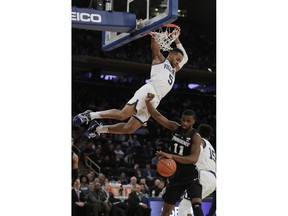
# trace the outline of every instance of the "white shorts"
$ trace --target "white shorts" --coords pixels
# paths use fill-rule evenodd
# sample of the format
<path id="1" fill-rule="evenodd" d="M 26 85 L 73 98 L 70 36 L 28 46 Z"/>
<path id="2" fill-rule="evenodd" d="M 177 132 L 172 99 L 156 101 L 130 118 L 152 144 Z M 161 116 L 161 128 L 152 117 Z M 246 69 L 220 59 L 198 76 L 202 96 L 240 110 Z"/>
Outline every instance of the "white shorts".
<path id="1" fill-rule="evenodd" d="M 206 198 L 209 195 L 216 189 L 216 178 L 214 174 L 206 170 L 200 170 L 199 173 L 199 181 L 202 186 L 202 199 Z M 179 204 L 178 215 L 179 216 L 187 216 L 187 214 L 189 214 L 193 215 L 192 213 L 193 209 L 192 211 L 191 201 L 189 199 L 183 198 Z"/>
<path id="2" fill-rule="evenodd" d="M 146 101 L 147 93 L 151 93 L 155 95 L 155 96 L 151 102 L 152 106 L 155 108 L 157 108 L 160 103 L 160 98 L 157 96 L 155 91 L 153 87 L 148 83 L 148 84 L 143 85 L 141 88 L 136 91 L 134 95 L 127 103 L 129 105 L 137 104 L 135 106 L 135 108 L 137 113 L 134 115 L 133 116 L 139 120 L 142 124 L 146 123 L 150 117 L 151 116 L 147 109 L 145 99 Z"/>

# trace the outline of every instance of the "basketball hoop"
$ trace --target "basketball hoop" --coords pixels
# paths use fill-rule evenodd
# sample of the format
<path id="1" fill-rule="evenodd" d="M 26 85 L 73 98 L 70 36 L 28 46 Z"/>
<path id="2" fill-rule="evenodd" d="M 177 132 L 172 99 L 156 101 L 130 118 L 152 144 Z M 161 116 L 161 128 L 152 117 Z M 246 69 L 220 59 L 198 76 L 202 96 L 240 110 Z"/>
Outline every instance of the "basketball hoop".
<path id="1" fill-rule="evenodd" d="M 171 46 L 170 45 L 177 39 L 180 34 L 181 30 L 180 27 L 174 24 L 168 24 L 162 27 L 157 30 L 150 32 L 150 35 L 159 43 L 160 47 L 160 49 L 164 51 L 168 51 L 172 50 Z"/>

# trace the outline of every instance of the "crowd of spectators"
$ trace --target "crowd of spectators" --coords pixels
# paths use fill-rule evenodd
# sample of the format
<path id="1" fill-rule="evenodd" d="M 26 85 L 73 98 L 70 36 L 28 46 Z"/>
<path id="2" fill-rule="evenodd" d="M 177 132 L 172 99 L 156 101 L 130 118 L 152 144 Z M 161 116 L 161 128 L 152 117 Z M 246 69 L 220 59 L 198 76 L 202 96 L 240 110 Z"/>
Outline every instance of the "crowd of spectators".
<path id="1" fill-rule="evenodd" d="M 139 215 L 150 216 L 151 212 L 148 201 L 148 197 L 162 197 L 166 183 L 162 178 L 156 177 L 151 180 L 150 187 L 146 182 L 146 178 L 137 178 L 135 175 L 130 178 L 125 177 L 125 182 L 120 177 L 123 177 L 123 172 L 119 175 L 119 181 L 111 180 L 101 173 L 97 176 L 91 172 L 87 175 L 80 175 L 77 179 L 73 181 L 72 194 L 72 216 L 130 216 Z M 110 186 L 115 184 L 121 185 L 119 189 L 119 193 L 115 195 L 116 194 L 108 190 Z M 124 187 L 130 190 L 128 194 L 124 189 Z M 88 175 L 94 175 L 94 178 L 89 178 Z"/>

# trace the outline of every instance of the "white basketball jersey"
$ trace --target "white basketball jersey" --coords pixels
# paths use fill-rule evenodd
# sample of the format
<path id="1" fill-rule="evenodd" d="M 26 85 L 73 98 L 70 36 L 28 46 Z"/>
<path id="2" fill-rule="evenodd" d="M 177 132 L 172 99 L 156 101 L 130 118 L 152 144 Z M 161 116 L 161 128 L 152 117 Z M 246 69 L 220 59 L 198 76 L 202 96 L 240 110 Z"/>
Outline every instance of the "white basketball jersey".
<path id="1" fill-rule="evenodd" d="M 209 141 L 203 138 L 201 139 L 206 143 L 201 145 L 201 150 L 198 161 L 197 160 L 196 166 L 198 170 L 209 170 L 214 172 L 215 174 L 216 172 L 216 153 L 213 147 Z"/>
<path id="2" fill-rule="evenodd" d="M 156 92 L 156 93 L 160 98 L 161 99 L 171 90 L 173 86 L 175 81 L 176 71 L 171 65 L 169 61 L 166 59 L 163 63 L 151 65 L 151 71 L 149 83 L 152 85 Z"/>

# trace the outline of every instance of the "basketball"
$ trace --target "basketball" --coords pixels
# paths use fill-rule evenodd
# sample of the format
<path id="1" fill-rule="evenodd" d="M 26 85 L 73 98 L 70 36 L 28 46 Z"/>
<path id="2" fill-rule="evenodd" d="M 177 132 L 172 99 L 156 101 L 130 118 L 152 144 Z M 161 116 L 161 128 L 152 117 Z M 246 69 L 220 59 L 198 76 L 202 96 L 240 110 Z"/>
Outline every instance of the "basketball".
<path id="1" fill-rule="evenodd" d="M 177 168 L 176 162 L 173 159 L 163 158 L 159 160 L 157 164 L 157 170 L 160 175 L 164 177 L 168 177 L 172 176 L 175 172 Z"/>

